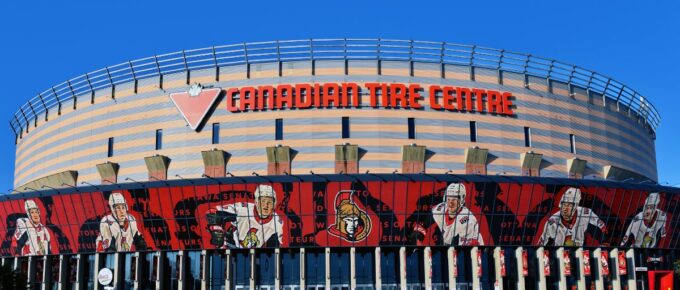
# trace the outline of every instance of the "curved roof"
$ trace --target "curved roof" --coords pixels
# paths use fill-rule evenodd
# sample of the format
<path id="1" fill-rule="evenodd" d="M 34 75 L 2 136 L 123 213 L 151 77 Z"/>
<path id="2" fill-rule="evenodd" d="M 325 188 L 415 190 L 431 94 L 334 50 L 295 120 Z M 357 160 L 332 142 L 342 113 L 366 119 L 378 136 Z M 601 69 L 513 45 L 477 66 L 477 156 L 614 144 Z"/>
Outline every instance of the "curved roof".
<path id="1" fill-rule="evenodd" d="M 17 110 L 8 123 L 17 137 L 21 137 L 31 123 L 52 108 L 59 107 L 68 100 L 119 84 L 156 76 L 201 69 L 267 62 L 325 60 L 391 60 L 450 64 L 493 69 L 539 77 L 562 82 L 605 96 L 604 106 L 608 102 L 615 102 L 618 109 L 636 118 L 654 134 L 660 122 L 659 114 L 653 105 L 646 98 L 627 86 L 611 78 L 577 66 L 528 54 L 483 47 L 442 42 L 382 39 L 312 39 L 241 43 L 181 51 L 138 59 L 107 67 L 73 78 L 49 88 L 31 99 Z"/>

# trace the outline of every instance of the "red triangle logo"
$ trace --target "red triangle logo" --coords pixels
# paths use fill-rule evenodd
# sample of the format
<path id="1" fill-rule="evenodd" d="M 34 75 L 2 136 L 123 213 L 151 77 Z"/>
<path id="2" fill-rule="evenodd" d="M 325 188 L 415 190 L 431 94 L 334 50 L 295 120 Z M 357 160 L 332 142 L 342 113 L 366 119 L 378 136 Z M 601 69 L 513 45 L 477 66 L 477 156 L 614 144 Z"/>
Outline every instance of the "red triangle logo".
<path id="1" fill-rule="evenodd" d="M 174 93 L 169 96 L 185 120 L 192 129 L 196 130 L 206 116 L 208 112 L 217 99 L 221 91 L 221 88 L 213 88 L 209 89 L 203 89 L 197 94 L 193 95 L 188 92 Z"/>

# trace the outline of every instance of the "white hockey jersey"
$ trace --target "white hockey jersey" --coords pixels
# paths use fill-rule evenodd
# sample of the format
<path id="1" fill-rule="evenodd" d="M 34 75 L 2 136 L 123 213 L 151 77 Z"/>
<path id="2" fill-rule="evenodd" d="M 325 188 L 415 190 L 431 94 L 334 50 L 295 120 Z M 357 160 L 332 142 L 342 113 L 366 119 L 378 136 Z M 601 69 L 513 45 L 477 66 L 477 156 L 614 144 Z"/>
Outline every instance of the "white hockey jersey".
<path id="1" fill-rule="evenodd" d="M 636 215 L 631 223 L 628 227 L 621 244 L 622 246 L 628 243 L 632 234 L 633 241 L 630 241 L 634 247 L 651 248 L 657 246 L 658 239 L 666 237 L 666 223 L 667 219 L 666 215 L 663 211 L 656 209 L 654 215 L 653 219 L 649 225 L 644 220 L 644 212 L 641 212 Z"/>
<path id="2" fill-rule="evenodd" d="M 577 206 L 571 223 L 565 224 L 562 219 L 560 212 L 554 213 L 545 224 L 541 237 L 539 241 L 539 245 L 547 245 L 552 238 L 555 246 L 583 246 L 585 239 L 585 233 L 589 225 L 592 225 L 597 227 L 605 233 L 606 229 L 604 222 L 593 212 L 588 208 Z"/>
<path id="3" fill-rule="evenodd" d="M 127 214 L 127 220 L 122 227 L 117 220 L 110 214 L 101 219 L 100 225 L 100 232 L 96 240 L 97 247 L 97 251 L 100 252 L 106 251 L 113 246 L 116 251 L 131 251 L 132 249 L 134 238 L 138 233 L 137 220 L 131 215 Z M 115 244 L 111 244 L 113 241 Z"/>
<path id="4" fill-rule="evenodd" d="M 50 254 L 49 251 L 50 235 L 46 227 L 41 224 L 35 225 L 27 218 L 19 218 L 16 223 L 17 227 L 13 237 L 15 243 L 18 248 L 17 251 L 17 255 L 25 256 L 26 255 L 45 255 Z"/>
<path id="5" fill-rule="evenodd" d="M 461 207 L 453 218 L 449 217 L 447 204 L 442 202 L 432 209 L 433 218 L 442 233 L 443 244 L 450 245 L 455 237 L 458 237 L 458 245 L 464 246 L 467 245 L 484 245 L 483 239 L 479 231 L 479 225 L 475 216 L 465 207 Z"/>
<path id="6" fill-rule="evenodd" d="M 278 240 L 279 244 L 282 244 L 283 230 L 283 220 L 275 213 L 265 219 L 261 219 L 258 214 L 254 203 L 239 202 L 239 203 L 217 206 L 217 210 L 236 215 L 236 221 L 232 223 L 236 228 L 233 234 L 234 240 L 239 248 L 258 248 L 263 246 L 274 235 Z"/>

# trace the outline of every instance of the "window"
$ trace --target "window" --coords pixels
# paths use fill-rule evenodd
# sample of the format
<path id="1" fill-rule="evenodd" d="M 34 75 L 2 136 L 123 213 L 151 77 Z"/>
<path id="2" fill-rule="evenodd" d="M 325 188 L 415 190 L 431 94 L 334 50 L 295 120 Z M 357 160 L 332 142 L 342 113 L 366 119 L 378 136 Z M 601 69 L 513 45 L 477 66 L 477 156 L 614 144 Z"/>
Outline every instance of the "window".
<path id="1" fill-rule="evenodd" d="M 162 148 L 162 136 L 163 134 L 162 129 L 158 129 L 157 131 L 156 129 L 156 134 L 155 149 L 157 150 L 161 150 Z"/>
<path id="2" fill-rule="evenodd" d="M 469 125 L 470 127 L 470 142 L 477 142 L 477 126 L 475 121 L 470 121 Z"/>
<path id="3" fill-rule="evenodd" d="M 108 139 L 107 156 L 108 157 L 113 157 L 114 154 L 113 149 L 114 143 L 114 139 L 115 138 L 111 137 Z"/>
<path id="4" fill-rule="evenodd" d="M 305 278 L 307 286 L 316 286 L 317 288 L 312 289 L 324 289 L 317 287 L 325 286 L 326 281 L 326 268 L 325 264 L 326 258 L 325 253 L 323 248 L 310 248 L 305 251 Z"/>
<path id="5" fill-rule="evenodd" d="M 87 273 L 87 289 L 94 289 L 94 284 L 97 276 L 96 272 L 99 269 L 95 269 L 95 254 L 91 254 L 81 258 L 83 262 L 84 266 L 83 265 L 82 269 L 86 269 Z"/>
<path id="6" fill-rule="evenodd" d="M 275 140 L 283 140 L 283 120 L 281 119 L 276 119 L 275 122 Z"/>
<path id="7" fill-rule="evenodd" d="M 423 264 L 424 266 L 424 258 L 422 250 L 417 248 L 408 248 L 406 255 L 406 269 L 410 269 L 406 273 L 407 289 L 422 289 L 425 283 L 425 274 Z"/>
<path id="8" fill-rule="evenodd" d="M 345 139 L 350 138 L 350 123 L 349 117 L 342 117 L 342 138 Z"/>
<path id="9" fill-rule="evenodd" d="M 250 285 L 250 256 L 248 252 L 243 250 L 237 251 L 231 250 L 231 256 L 230 265 L 231 269 L 229 275 L 231 275 L 231 280 L 234 286 L 239 287 L 235 289 L 246 289 L 241 287 Z"/>
<path id="10" fill-rule="evenodd" d="M 357 289 L 372 289 L 371 286 L 375 284 L 375 248 L 356 248 L 355 257 L 355 274 L 357 286 Z"/>
<path id="11" fill-rule="evenodd" d="M 299 249 L 281 249 L 280 253 L 281 257 L 281 285 L 284 286 L 284 289 L 294 289 L 289 286 L 295 286 L 300 284 L 300 270 L 301 272 L 300 263 L 301 259 Z"/>
<path id="12" fill-rule="evenodd" d="M 380 264 L 381 270 L 381 278 L 383 285 L 386 289 L 398 289 L 397 287 L 400 281 L 399 254 L 399 248 L 381 248 Z"/>
<path id="13" fill-rule="evenodd" d="M 182 270 L 185 272 L 185 290 L 197 290 L 201 289 L 201 281 L 203 278 L 203 261 L 204 257 L 200 251 L 188 251 L 185 255 L 187 262 L 182 265 L 186 269 Z"/>
<path id="14" fill-rule="evenodd" d="M 330 273 L 331 287 L 339 287 L 337 288 L 331 288 L 334 289 L 343 289 L 340 287 L 345 287 L 349 288 L 349 281 L 351 280 L 350 273 L 350 257 L 349 248 L 332 248 L 329 257 L 329 265 L 331 270 Z"/>
<path id="15" fill-rule="evenodd" d="M 408 139 L 415 139 L 415 118 L 408 118 Z"/>
<path id="16" fill-rule="evenodd" d="M 574 134 L 570 134 L 569 136 L 570 140 L 570 151 L 572 154 L 576 154 L 576 138 Z"/>
<path id="17" fill-rule="evenodd" d="M 220 124 L 218 123 L 213 123 L 212 126 L 212 144 L 219 144 L 220 134 Z"/>
<path id="18" fill-rule="evenodd" d="M 180 274 L 181 256 L 176 252 L 165 252 L 163 255 L 164 263 L 162 271 L 163 275 L 160 278 L 165 285 L 171 289 L 176 289 L 174 285 L 177 285 L 179 278 Z"/>
<path id="19" fill-rule="evenodd" d="M 531 129 L 528 127 L 524 127 L 524 137 L 525 147 L 532 147 L 531 133 Z"/>
<path id="20" fill-rule="evenodd" d="M 274 285 L 276 277 L 276 259 L 274 254 L 274 250 L 269 249 L 264 251 L 264 249 L 255 253 L 255 281 L 256 285 Z"/>
<path id="21" fill-rule="evenodd" d="M 226 270 L 227 260 L 225 255 L 217 251 L 208 254 L 208 259 L 209 266 L 210 276 L 208 280 L 208 289 L 215 290 L 224 289 L 226 278 Z"/>
<path id="22" fill-rule="evenodd" d="M 124 253 L 123 256 L 124 264 L 123 269 L 130 269 L 124 272 L 124 285 L 133 285 L 136 280 L 135 274 L 136 276 L 137 259 L 134 255 L 133 253 Z"/>

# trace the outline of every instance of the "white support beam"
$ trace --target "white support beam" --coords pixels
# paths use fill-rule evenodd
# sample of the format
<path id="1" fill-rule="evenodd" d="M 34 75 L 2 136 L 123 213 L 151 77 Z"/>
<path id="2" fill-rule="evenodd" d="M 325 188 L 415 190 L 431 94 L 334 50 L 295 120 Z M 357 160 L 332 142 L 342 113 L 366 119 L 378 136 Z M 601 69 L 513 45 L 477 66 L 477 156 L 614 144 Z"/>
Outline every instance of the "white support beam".
<path id="1" fill-rule="evenodd" d="M 559 282 L 558 289 L 561 290 L 567 290 L 567 282 L 566 278 L 565 269 L 567 266 L 567 262 L 564 257 L 565 253 L 565 248 L 561 247 L 556 250 L 556 254 L 558 262 L 558 266 L 556 270 L 558 271 Z"/>
<path id="2" fill-rule="evenodd" d="M 549 262 L 544 260 L 544 249 L 543 247 L 539 247 L 536 251 L 536 258 L 538 261 L 539 282 L 539 290 L 546 290 L 546 277 L 544 269 L 544 263 Z"/>
<path id="3" fill-rule="evenodd" d="M 66 269 L 68 261 L 68 256 L 62 255 L 57 256 L 59 257 L 53 257 L 59 259 L 59 267 L 58 272 L 59 280 L 57 283 L 57 290 L 65 290 L 63 286 L 64 282 L 67 278 L 67 273 Z"/>
<path id="4" fill-rule="evenodd" d="M 140 279 L 145 278 L 143 271 L 142 273 L 143 268 L 143 264 L 144 254 L 139 252 L 135 252 L 133 256 L 134 256 L 135 269 L 133 289 L 136 290 L 140 289 Z"/>
<path id="5" fill-rule="evenodd" d="M 94 265 L 94 275 L 97 276 L 101 267 L 101 262 L 102 254 L 98 253 L 95 254 Z M 101 290 L 104 288 L 98 283 L 97 279 L 94 279 L 94 290 Z M 88 278 L 84 277 L 85 283 L 87 283 L 87 279 Z M 86 274 L 88 271 L 88 269 L 84 269 Z"/>
<path id="6" fill-rule="evenodd" d="M 356 251 L 355 247 L 351 247 L 350 250 L 350 289 L 356 289 L 356 261 L 355 257 Z"/>
<path id="7" fill-rule="evenodd" d="M 306 289 L 305 272 L 306 268 L 305 261 L 305 248 L 300 248 L 300 289 Z"/>
<path id="8" fill-rule="evenodd" d="M 517 288 L 515 289 L 524 289 L 526 288 L 525 283 L 525 277 L 523 271 L 524 264 L 523 253 L 524 249 L 521 247 L 519 247 L 515 249 L 516 266 L 517 264 L 516 270 L 517 268 Z"/>
<path id="9" fill-rule="evenodd" d="M 374 256 L 375 264 L 375 285 L 376 289 L 381 289 L 382 287 L 381 266 L 381 248 L 376 246 L 375 251 L 375 258 Z"/>
<path id="10" fill-rule="evenodd" d="M 231 289 L 231 282 L 232 284 L 231 277 L 232 276 L 231 261 L 232 257 L 231 252 L 228 248 L 227 250 L 225 250 L 226 259 L 225 280 L 225 289 Z"/>
<path id="11" fill-rule="evenodd" d="M 400 279 L 400 285 L 401 289 L 406 289 L 407 285 L 406 273 L 407 271 L 406 266 L 407 268 L 406 261 L 406 248 L 404 247 L 400 247 L 399 252 L 399 259 Z"/>
<path id="12" fill-rule="evenodd" d="M 429 246 L 424 249 L 423 253 L 424 257 L 423 259 L 424 263 L 423 267 L 425 274 L 425 289 L 432 289 L 432 264 L 431 249 Z"/>
<path id="13" fill-rule="evenodd" d="M 124 263 L 120 260 L 123 258 L 121 253 L 113 253 L 114 257 L 114 269 L 112 269 L 112 270 L 114 274 L 114 279 L 111 285 L 112 286 L 116 289 L 120 289 L 124 278 L 123 276 L 125 269 L 122 267 Z"/>
<path id="14" fill-rule="evenodd" d="M 255 274 L 256 276 L 255 267 L 255 251 L 254 249 L 250 249 L 249 253 L 250 263 L 250 281 L 249 279 L 250 285 L 250 289 L 255 289 L 255 284 L 256 286 L 255 279 Z"/>
<path id="15" fill-rule="evenodd" d="M 28 269 L 27 278 L 28 285 L 31 285 L 36 279 L 36 260 L 39 258 L 35 256 L 29 256 L 28 259 Z"/>
<path id="16" fill-rule="evenodd" d="M 76 273 L 76 289 L 83 289 L 85 288 L 81 285 L 84 285 L 86 282 L 84 278 L 84 272 L 88 269 L 84 269 L 84 265 L 83 259 L 85 259 L 85 257 L 81 254 L 77 254 Z"/>
<path id="17" fill-rule="evenodd" d="M 325 248 L 325 275 L 326 289 L 331 289 L 331 282 L 330 275 L 331 277 L 330 270 L 331 272 L 330 265 L 330 248 L 326 247 L 328 248 Z"/>
<path id="18" fill-rule="evenodd" d="M 174 275 L 174 273 L 164 273 L 165 260 L 163 256 L 163 252 L 158 251 L 153 254 L 156 256 L 156 289 L 164 289 L 164 287 L 170 287 L 170 285 L 165 285 L 165 284 L 162 278 L 165 275 Z"/>
<path id="19" fill-rule="evenodd" d="M 502 268 L 504 268 L 504 263 L 505 263 L 504 259 L 505 253 L 502 254 L 503 250 L 499 247 L 495 247 L 493 256 L 494 256 L 495 281 L 495 285 L 497 285 L 494 289 L 502 290 L 504 289 L 503 282 L 504 278 L 502 275 Z"/>
<path id="20" fill-rule="evenodd" d="M 484 273 L 482 273 L 481 264 L 481 251 L 482 250 L 477 247 L 473 247 L 470 252 L 470 256 L 472 268 L 472 285 L 473 289 L 481 289 L 481 284 L 480 279 L 483 274 L 484 276 Z M 480 274 L 481 272 L 481 275 L 477 275 Z"/>
<path id="21" fill-rule="evenodd" d="M 577 283 L 577 288 L 580 290 L 586 290 L 586 280 L 584 262 L 584 252 L 583 248 L 578 248 L 575 253 L 575 254 L 577 260 L 577 264 L 579 268 L 579 273 Z"/>
<path id="22" fill-rule="evenodd" d="M 612 289 L 615 290 L 621 290 L 621 284 L 622 286 L 621 279 L 622 278 L 619 274 L 619 269 L 618 265 L 619 265 L 618 253 L 619 253 L 618 249 L 614 249 L 610 251 L 610 260 L 614 261 L 615 262 L 610 264 L 610 274 L 612 278 Z"/>
<path id="23" fill-rule="evenodd" d="M 602 249 L 598 248 L 593 251 L 593 254 L 591 258 L 591 259 L 595 259 L 595 262 L 597 271 L 595 271 L 596 275 L 594 275 L 595 285 L 595 289 L 598 290 L 604 290 L 604 284 L 603 280 L 604 278 L 602 274 L 601 250 Z"/>
<path id="24" fill-rule="evenodd" d="M 42 290 L 46 290 L 51 289 L 51 285 L 50 284 L 54 283 L 51 278 L 51 270 L 52 272 L 51 265 L 51 259 L 59 259 L 59 256 L 43 256 L 37 260 L 37 263 L 40 263 L 42 260 L 43 266 L 42 271 L 43 269 L 42 281 L 37 281 L 41 283 L 41 288 Z"/>
<path id="25" fill-rule="evenodd" d="M 274 253 L 275 257 L 275 289 L 282 289 L 280 288 L 281 282 L 281 264 L 280 249 L 276 248 Z"/>
<path id="26" fill-rule="evenodd" d="M 209 282 L 211 277 L 212 270 L 210 266 L 211 266 L 210 259 L 206 250 L 202 250 L 201 253 L 201 266 L 200 264 L 202 274 L 200 278 L 201 280 L 201 290 L 208 290 L 209 286 Z"/>
<path id="27" fill-rule="evenodd" d="M 184 290 L 185 288 L 186 267 L 188 266 L 188 262 L 187 264 L 185 258 L 186 252 L 184 251 L 179 251 L 177 255 L 178 263 L 177 261 L 176 267 L 178 267 L 179 276 L 178 279 L 178 285 L 177 289 L 180 290 Z"/>
<path id="28" fill-rule="evenodd" d="M 636 279 L 636 273 L 635 269 L 636 267 L 635 262 L 634 249 L 629 249 L 626 253 L 627 265 L 628 279 L 627 283 L 628 287 L 629 290 L 637 290 Z"/>

